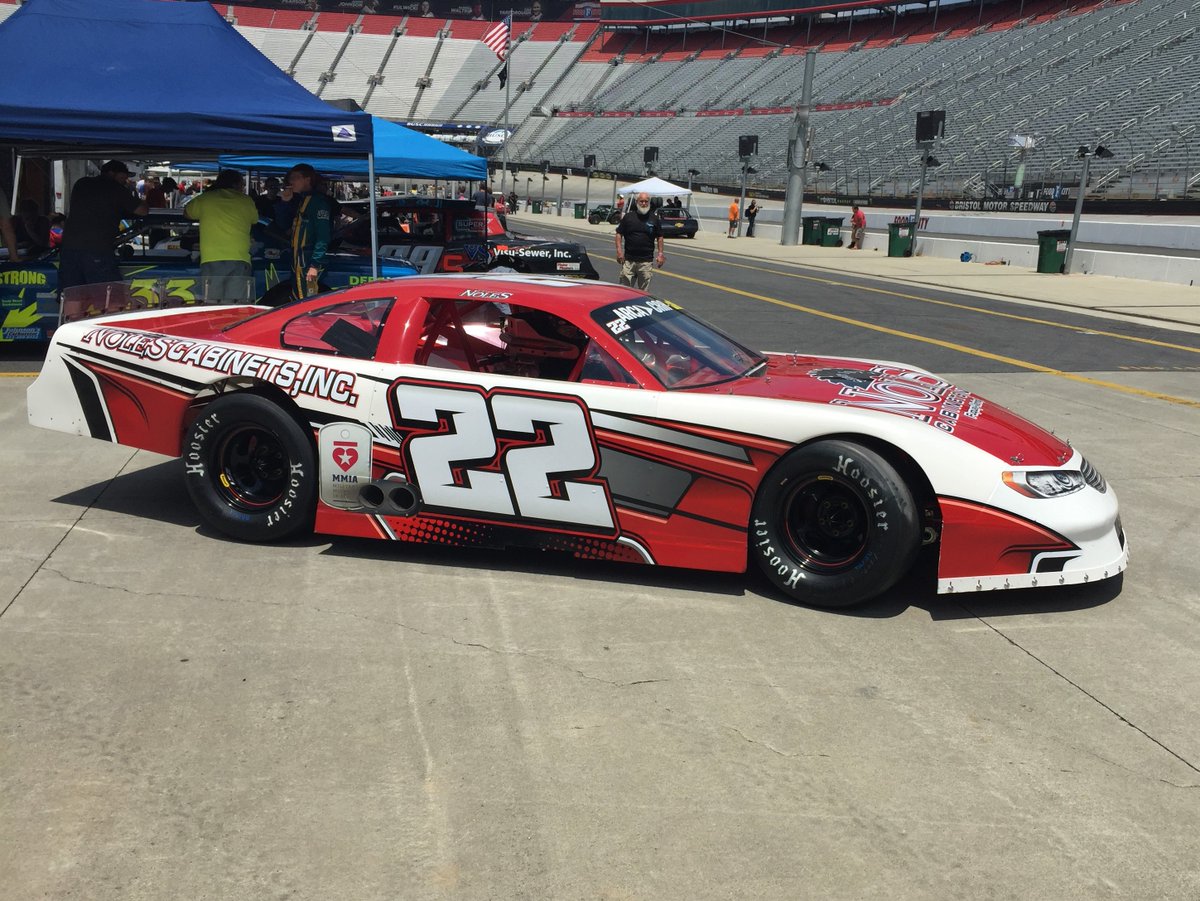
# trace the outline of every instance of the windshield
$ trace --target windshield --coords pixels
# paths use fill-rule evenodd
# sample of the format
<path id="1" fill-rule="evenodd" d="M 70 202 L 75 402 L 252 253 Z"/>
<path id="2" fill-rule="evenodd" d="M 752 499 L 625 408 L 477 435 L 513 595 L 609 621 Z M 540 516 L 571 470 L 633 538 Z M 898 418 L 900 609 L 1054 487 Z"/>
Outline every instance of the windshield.
<path id="1" fill-rule="evenodd" d="M 593 312 L 593 320 L 612 335 L 668 389 L 708 386 L 744 376 L 766 363 L 763 356 L 742 346 L 710 326 L 692 317 L 670 302 L 652 298 L 642 298 L 608 305 Z"/>

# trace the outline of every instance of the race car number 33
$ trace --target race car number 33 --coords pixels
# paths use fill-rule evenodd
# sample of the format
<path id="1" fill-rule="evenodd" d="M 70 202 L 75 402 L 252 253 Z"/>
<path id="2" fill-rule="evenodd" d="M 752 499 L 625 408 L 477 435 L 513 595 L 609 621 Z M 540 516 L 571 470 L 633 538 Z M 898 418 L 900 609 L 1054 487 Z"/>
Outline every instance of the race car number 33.
<path id="1" fill-rule="evenodd" d="M 409 478 L 419 486 L 426 507 L 451 512 L 474 512 L 489 518 L 521 518 L 576 525 L 593 530 L 613 530 L 614 516 L 604 481 L 594 478 L 599 458 L 586 410 L 577 398 L 512 391 L 451 387 L 440 384 L 401 382 L 392 387 L 392 419 L 397 430 L 406 433 L 403 451 Z"/>

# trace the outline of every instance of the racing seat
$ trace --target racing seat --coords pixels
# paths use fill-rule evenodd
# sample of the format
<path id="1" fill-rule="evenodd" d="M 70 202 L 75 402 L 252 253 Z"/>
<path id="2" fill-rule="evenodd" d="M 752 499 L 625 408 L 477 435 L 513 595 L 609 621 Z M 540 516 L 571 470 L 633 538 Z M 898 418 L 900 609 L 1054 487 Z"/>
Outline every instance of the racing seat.
<path id="1" fill-rule="evenodd" d="M 506 367 L 508 374 L 557 379 L 567 378 L 581 352 L 579 347 L 565 340 L 546 336 L 539 332 L 531 322 L 518 316 L 508 316 L 498 336 L 505 349 Z"/>

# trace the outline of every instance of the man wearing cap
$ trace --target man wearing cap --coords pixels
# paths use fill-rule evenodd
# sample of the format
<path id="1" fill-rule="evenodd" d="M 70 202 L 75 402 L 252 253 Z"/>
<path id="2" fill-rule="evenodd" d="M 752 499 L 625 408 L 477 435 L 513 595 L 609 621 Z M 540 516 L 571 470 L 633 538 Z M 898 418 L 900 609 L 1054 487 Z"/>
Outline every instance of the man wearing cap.
<path id="1" fill-rule="evenodd" d="M 245 302 L 253 299 L 250 247 L 252 226 L 257 223 L 259 216 L 255 202 L 244 193 L 244 176 L 239 172 L 227 169 L 220 171 L 212 187 L 193 199 L 184 209 L 187 216 L 200 224 L 200 275 L 205 279 L 206 295 L 209 300 L 222 300 L 230 302 Z"/>
<path id="2" fill-rule="evenodd" d="M 70 196 L 69 214 L 64 227 L 61 247 L 59 281 L 60 290 L 79 285 L 118 281 L 122 279 L 115 254 L 115 244 L 121 220 L 127 217 L 145 215 L 148 207 L 132 191 L 129 186 L 130 172 L 123 161 L 111 160 L 103 165 L 99 175 L 81 178 L 75 183 Z"/>

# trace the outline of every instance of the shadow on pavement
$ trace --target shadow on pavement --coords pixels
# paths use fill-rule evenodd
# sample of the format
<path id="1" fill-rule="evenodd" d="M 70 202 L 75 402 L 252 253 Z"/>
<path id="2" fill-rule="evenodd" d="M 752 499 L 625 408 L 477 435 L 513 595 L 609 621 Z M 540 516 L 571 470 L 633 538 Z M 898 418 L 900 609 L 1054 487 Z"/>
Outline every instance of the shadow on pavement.
<path id="1" fill-rule="evenodd" d="M 565 552 L 526 548 L 487 549 L 423 545 L 344 537 L 313 535 L 278 543 L 286 547 L 320 547 L 323 555 L 379 561 L 388 560 L 458 570 L 544 574 L 591 582 L 741 597 L 753 594 L 784 604 L 796 603 L 775 589 L 753 567 L 744 574 L 707 572 L 604 561 L 582 561 Z M 910 572 L 896 586 L 875 599 L 855 607 L 826 609 L 830 615 L 875 619 L 893 618 L 912 608 L 925 610 L 934 621 L 1064 612 L 1099 607 L 1120 595 L 1123 576 L 1087 585 L 943 595 L 936 594 L 936 556 L 927 550 Z M 194 530 L 202 538 L 231 542 L 235 540 L 202 524 L 186 492 L 179 461 L 170 460 L 56 497 L 55 503 L 107 511 Z"/>
<path id="2" fill-rule="evenodd" d="M 377 560 L 389 557 L 405 563 L 489 572 L 537 573 L 586 581 L 684 591 L 696 591 L 727 596 L 744 596 L 748 585 L 747 575 L 733 573 L 715 573 L 596 560 L 581 561 L 567 552 L 518 547 L 502 549 L 445 547 L 351 538 L 330 537 L 330 547 L 323 554 Z"/>

